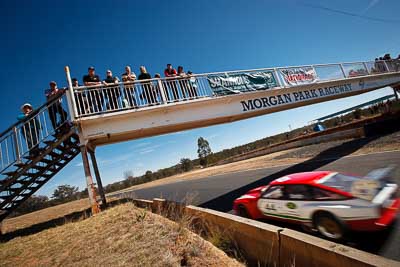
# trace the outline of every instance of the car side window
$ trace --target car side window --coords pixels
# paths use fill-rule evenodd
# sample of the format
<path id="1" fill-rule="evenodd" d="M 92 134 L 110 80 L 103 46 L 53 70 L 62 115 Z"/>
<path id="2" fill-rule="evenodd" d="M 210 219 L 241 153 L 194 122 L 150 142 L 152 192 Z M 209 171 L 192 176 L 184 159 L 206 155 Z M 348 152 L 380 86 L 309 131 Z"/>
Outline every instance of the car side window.
<path id="1" fill-rule="evenodd" d="M 285 195 L 287 199 L 292 200 L 309 200 L 311 199 L 311 195 L 310 188 L 308 185 L 304 185 L 298 184 L 300 185 L 286 185 L 285 188 Z"/>
<path id="2" fill-rule="evenodd" d="M 341 200 L 346 199 L 346 197 L 341 195 L 321 188 L 313 187 L 312 192 L 313 190 L 313 199 L 316 200 Z"/>
<path id="3" fill-rule="evenodd" d="M 261 198 L 270 199 L 282 199 L 284 195 L 283 190 L 283 186 L 271 186 L 271 187 L 267 189 L 264 193 Z"/>

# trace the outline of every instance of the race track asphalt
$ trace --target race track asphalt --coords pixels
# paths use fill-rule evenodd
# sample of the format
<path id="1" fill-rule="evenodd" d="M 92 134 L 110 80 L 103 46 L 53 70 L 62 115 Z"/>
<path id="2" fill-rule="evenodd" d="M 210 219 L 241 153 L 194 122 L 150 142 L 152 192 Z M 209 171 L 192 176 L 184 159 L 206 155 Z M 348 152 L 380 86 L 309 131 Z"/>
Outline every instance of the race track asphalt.
<path id="1" fill-rule="evenodd" d="M 230 212 L 232 208 L 232 203 L 234 199 L 245 193 L 249 190 L 258 186 L 267 184 L 272 180 L 291 173 L 318 170 L 330 170 L 359 175 L 365 175 L 373 169 L 385 167 L 392 164 L 398 165 L 394 172 L 393 178 L 400 184 L 400 151 L 385 152 L 354 156 L 348 156 L 353 152 L 353 148 L 349 150 L 347 145 L 345 150 L 341 147 L 331 148 L 318 154 L 313 158 L 297 164 L 250 170 L 245 170 L 238 172 L 207 177 L 198 177 L 198 179 L 184 180 L 168 184 L 130 191 L 127 195 L 138 198 L 149 199 L 160 197 L 171 200 L 181 202 L 188 198 L 191 200 L 191 204 L 225 212 Z M 398 220 L 391 227 L 384 231 L 367 235 L 363 234 L 354 234 L 346 244 L 370 252 L 389 258 L 400 261 L 400 220 Z M 290 227 L 300 231 L 295 226 L 288 225 L 284 225 L 284 227 Z M 270 223 L 277 224 L 276 222 L 268 222 Z"/>

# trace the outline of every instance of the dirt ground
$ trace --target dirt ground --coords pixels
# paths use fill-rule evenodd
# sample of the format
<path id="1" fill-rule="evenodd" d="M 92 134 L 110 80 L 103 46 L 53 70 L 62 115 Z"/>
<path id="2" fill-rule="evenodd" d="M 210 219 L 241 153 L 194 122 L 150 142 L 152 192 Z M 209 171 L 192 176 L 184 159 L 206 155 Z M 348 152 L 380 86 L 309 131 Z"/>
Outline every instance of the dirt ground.
<path id="1" fill-rule="evenodd" d="M 207 241 L 187 229 L 189 224 L 184 221 L 176 223 L 145 210 L 137 208 L 131 203 L 126 203 L 107 210 L 97 215 L 81 221 L 70 223 L 35 234 L 13 239 L 5 243 L 0 243 L 0 266 L 245 266 L 231 258 Z"/>

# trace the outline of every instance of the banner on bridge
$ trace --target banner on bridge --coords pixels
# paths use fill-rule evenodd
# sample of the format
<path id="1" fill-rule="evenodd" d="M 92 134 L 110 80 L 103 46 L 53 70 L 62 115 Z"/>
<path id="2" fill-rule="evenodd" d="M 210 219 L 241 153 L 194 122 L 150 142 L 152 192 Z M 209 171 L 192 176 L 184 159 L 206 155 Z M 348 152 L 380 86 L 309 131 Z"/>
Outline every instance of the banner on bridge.
<path id="1" fill-rule="evenodd" d="M 253 91 L 260 90 L 264 90 L 276 87 L 277 83 L 272 71 L 262 71 L 264 72 L 242 73 L 237 74 L 235 73 L 229 73 L 214 75 L 208 75 L 207 78 L 209 82 L 211 88 L 215 94 L 220 95 L 234 94 L 235 93 Z"/>
<path id="2" fill-rule="evenodd" d="M 317 81 L 318 79 L 314 68 L 312 67 L 298 67 L 294 68 L 291 68 L 279 69 L 279 71 L 282 76 L 285 85 L 289 86 L 293 86 L 307 84 L 313 83 Z"/>

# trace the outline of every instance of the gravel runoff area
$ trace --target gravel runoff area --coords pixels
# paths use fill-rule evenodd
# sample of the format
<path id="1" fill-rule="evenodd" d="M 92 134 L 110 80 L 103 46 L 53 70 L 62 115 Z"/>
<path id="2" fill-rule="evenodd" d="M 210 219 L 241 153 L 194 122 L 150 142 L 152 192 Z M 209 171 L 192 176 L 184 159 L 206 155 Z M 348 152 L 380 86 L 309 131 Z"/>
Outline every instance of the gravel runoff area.
<path id="1" fill-rule="evenodd" d="M 138 208 L 131 203 L 126 203 L 107 210 L 97 215 L 81 221 L 70 223 L 35 234 L 13 239 L 5 243 L 0 243 L 0 266 L 245 266 L 230 257 L 210 243 L 186 228 L 188 224 L 183 220 L 177 223 L 171 221 L 145 210 Z"/>

